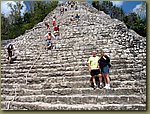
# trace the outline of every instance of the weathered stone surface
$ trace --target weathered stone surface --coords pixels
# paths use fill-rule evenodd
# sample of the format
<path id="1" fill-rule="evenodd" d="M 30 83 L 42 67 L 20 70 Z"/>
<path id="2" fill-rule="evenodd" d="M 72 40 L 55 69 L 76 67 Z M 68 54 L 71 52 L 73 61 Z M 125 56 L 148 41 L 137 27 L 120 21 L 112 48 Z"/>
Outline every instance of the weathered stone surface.
<path id="1" fill-rule="evenodd" d="M 4 47 L 9 41 L 3 41 L 1 51 L 1 80 L 2 84 L 1 89 L 2 101 L 1 110 L 146 110 L 146 42 L 146 38 L 140 36 L 132 30 L 127 29 L 126 25 L 122 22 L 116 19 L 112 19 L 102 11 L 98 11 L 94 8 L 84 2 L 82 2 L 78 4 L 79 10 L 69 10 L 62 16 L 59 15 L 59 6 L 52 12 L 47 15 L 44 20 L 36 25 L 31 29 L 26 31 L 24 35 L 20 36 L 10 41 L 15 45 L 17 57 L 17 60 L 12 64 L 7 64 L 5 60 L 7 56 Z M 110 57 L 112 66 L 110 69 L 111 85 L 111 90 L 99 89 L 94 90 L 90 86 L 89 80 L 90 76 L 87 65 L 87 61 L 91 54 L 92 50 L 97 50 L 99 56 L 102 48 L 109 57 Z M 44 49 L 45 42 L 43 37 L 47 31 L 44 22 L 52 22 L 52 18 L 55 14 L 57 17 L 57 21 L 60 25 L 60 31 L 61 35 L 59 39 L 53 39 L 54 47 L 53 49 L 48 51 Z M 69 23 L 70 16 L 76 14 L 77 12 L 81 18 L 76 25 L 76 23 Z M 51 30 L 53 29 L 51 24 Z"/>

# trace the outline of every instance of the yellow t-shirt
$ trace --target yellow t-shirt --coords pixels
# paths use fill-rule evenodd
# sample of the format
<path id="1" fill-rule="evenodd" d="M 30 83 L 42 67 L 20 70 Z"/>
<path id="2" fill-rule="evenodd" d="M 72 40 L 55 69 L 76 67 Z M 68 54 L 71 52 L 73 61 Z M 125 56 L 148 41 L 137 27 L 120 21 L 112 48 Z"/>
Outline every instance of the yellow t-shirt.
<path id="1" fill-rule="evenodd" d="M 101 58 L 97 56 L 93 57 L 93 56 L 89 58 L 88 62 L 90 65 L 91 69 L 99 69 L 99 68 L 98 65 L 99 67 L 98 60 Z"/>

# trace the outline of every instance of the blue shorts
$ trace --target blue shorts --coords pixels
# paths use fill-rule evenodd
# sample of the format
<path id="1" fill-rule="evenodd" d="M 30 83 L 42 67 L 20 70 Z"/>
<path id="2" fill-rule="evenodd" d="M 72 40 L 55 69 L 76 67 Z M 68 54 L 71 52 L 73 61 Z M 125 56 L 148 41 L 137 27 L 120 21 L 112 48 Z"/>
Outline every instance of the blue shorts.
<path id="1" fill-rule="evenodd" d="M 51 45 L 52 44 L 51 40 L 46 40 L 47 42 L 47 46 Z"/>
<path id="2" fill-rule="evenodd" d="M 101 68 L 101 73 L 104 74 L 109 74 L 109 66 L 107 64 L 105 67 Z"/>

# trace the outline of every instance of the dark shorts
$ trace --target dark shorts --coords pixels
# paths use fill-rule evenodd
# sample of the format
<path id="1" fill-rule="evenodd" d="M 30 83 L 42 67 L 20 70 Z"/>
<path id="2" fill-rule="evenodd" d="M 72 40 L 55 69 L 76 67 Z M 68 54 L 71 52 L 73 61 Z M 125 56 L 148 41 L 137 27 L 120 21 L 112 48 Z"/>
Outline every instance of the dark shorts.
<path id="1" fill-rule="evenodd" d="M 109 74 L 109 66 L 108 65 L 102 68 L 101 69 L 101 73 L 104 74 Z"/>
<path id="2" fill-rule="evenodd" d="M 12 57 L 12 51 L 8 51 L 8 56 L 11 57 Z"/>
<path id="3" fill-rule="evenodd" d="M 100 70 L 98 69 L 94 69 L 96 70 L 91 70 L 90 75 L 93 76 L 98 76 L 96 75 L 100 74 Z"/>

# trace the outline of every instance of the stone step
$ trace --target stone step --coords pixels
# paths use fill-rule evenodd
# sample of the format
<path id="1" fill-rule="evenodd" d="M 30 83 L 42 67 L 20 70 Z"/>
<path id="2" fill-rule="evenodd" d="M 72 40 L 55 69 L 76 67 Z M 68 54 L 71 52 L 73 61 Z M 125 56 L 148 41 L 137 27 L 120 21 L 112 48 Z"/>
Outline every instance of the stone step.
<path id="1" fill-rule="evenodd" d="M 49 73 L 37 74 L 39 73 L 34 73 L 27 75 L 27 76 L 26 78 L 26 74 L 22 73 L 18 74 L 7 74 L 1 75 L 1 82 L 4 83 L 13 83 L 20 82 L 20 83 L 27 79 L 28 80 L 32 82 L 33 81 L 39 81 L 39 82 L 47 80 L 51 80 L 53 82 L 59 82 L 63 80 L 64 79 L 66 81 L 72 82 L 77 81 L 89 81 L 91 76 L 89 74 L 87 75 L 65 75 L 62 73 L 55 75 L 53 75 Z M 124 75 L 110 75 L 111 80 L 114 81 L 114 80 L 121 81 L 136 81 L 134 80 L 140 81 L 145 80 L 145 77 L 144 77 L 137 75 L 138 76 L 129 74 L 128 75 L 126 74 Z"/>
<path id="2" fill-rule="evenodd" d="M 41 62 L 41 65 L 36 63 L 33 65 L 33 63 L 30 65 L 25 65 L 11 66 L 8 65 L 4 67 L 4 65 L 1 67 L 3 72 L 3 70 L 7 71 L 8 68 L 9 70 L 9 71 L 14 70 L 18 71 L 16 70 L 24 70 L 28 69 L 29 70 L 32 66 L 32 69 L 36 70 L 41 69 L 45 69 L 49 70 L 50 69 L 55 69 L 53 68 L 57 69 L 57 71 L 61 70 L 68 71 L 80 70 L 78 69 L 83 70 L 88 70 L 88 66 L 83 65 L 85 66 L 78 66 L 80 65 L 76 66 L 77 64 L 78 63 L 64 64 L 44 64 L 44 66 Z"/>
<path id="3" fill-rule="evenodd" d="M 32 66 L 32 68 L 31 72 L 42 72 L 57 71 L 57 72 L 62 71 L 75 71 L 82 70 L 83 72 L 88 71 L 88 66 L 84 63 L 79 64 L 74 62 L 69 64 L 69 63 L 52 64 L 48 62 L 47 63 L 47 64 L 42 63 L 38 63 L 38 62 L 33 65 L 33 63 L 28 64 L 26 65 L 24 64 L 20 65 L 22 64 L 12 65 L 1 65 L 1 71 L 2 75 L 4 73 L 9 73 L 7 74 L 14 72 L 19 73 L 23 73 L 27 72 Z M 127 64 L 126 66 L 129 66 L 125 68 L 123 67 L 125 66 L 117 64 L 119 65 L 112 66 L 110 69 L 110 73 L 115 74 L 121 74 L 126 73 L 126 74 L 134 72 L 139 72 L 144 70 L 146 68 L 141 66 L 142 67 L 135 68 L 132 64 L 131 66 Z"/>
<path id="4" fill-rule="evenodd" d="M 16 102 L 14 101 L 10 103 L 9 110 L 146 110 L 146 105 L 144 104 L 103 104 L 105 105 L 99 104 L 81 104 L 75 105 L 77 104 L 73 105 L 61 104 L 57 104 L 51 105 L 50 103 L 36 102 Z M 2 102 L 1 103 L 2 110 L 7 110 L 8 106 L 7 104 L 11 101 L 4 101 Z"/>
<path id="5" fill-rule="evenodd" d="M 89 95 L 93 95 L 97 94 L 99 95 L 103 94 L 104 96 L 104 94 L 119 95 L 133 95 L 133 94 L 135 95 L 146 94 L 146 88 L 144 87 L 135 87 L 125 88 L 127 87 L 123 88 L 124 87 L 116 88 L 112 88 L 108 90 L 103 89 L 99 89 L 93 90 L 93 88 L 65 88 L 65 87 L 60 89 L 58 88 L 48 89 L 36 90 L 26 89 L 17 87 L 16 90 L 16 92 L 17 96 L 32 95 L 69 95 L 78 94 Z M 1 88 L 1 95 L 8 95 L 12 96 L 15 95 L 15 89 L 5 89 Z"/>
<path id="6" fill-rule="evenodd" d="M 87 62 L 86 64 L 85 62 L 81 63 L 75 62 L 78 60 L 75 60 L 72 62 L 69 63 L 71 64 L 64 62 L 61 61 L 60 64 L 52 62 L 41 62 L 37 61 L 35 64 L 34 61 L 30 62 L 22 62 L 19 64 L 2 64 L 1 67 L 3 69 L 8 69 L 13 70 L 13 69 L 15 70 L 22 69 L 22 70 L 30 68 L 32 65 L 33 67 L 32 69 L 38 69 L 43 68 L 41 69 L 45 68 L 43 69 L 48 68 L 48 69 L 52 68 L 63 69 L 68 70 L 66 69 L 74 70 L 74 68 L 77 69 L 82 69 L 82 68 L 86 70 L 88 70 Z M 111 64 L 111 68 L 112 70 L 115 69 L 117 71 L 124 69 L 125 70 L 129 70 L 134 69 L 141 70 L 143 68 L 144 70 L 143 66 L 137 68 L 136 69 L 134 64 L 125 64 L 127 65 L 121 64 Z M 34 66 L 33 65 L 34 62 Z"/>
<path id="7" fill-rule="evenodd" d="M 87 70 L 83 71 L 74 71 L 76 70 L 72 71 L 73 70 L 69 71 L 62 71 L 64 70 L 57 71 L 57 69 L 32 69 L 29 71 L 29 69 L 19 70 L 3 70 L 2 68 L 1 73 L 2 75 L 9 74 L 14 74 L 12 75 L 21 73 L 22 74 L 23 73 L 28 73 L 28 70 L 29 72 L 28 76 L 29 75 L 32 73 L 37 73 L 41 74 L 45 73 L 49 73 L 49 76 L 52 76 L 57 75 L 55 76 L 59 75 L 63 75 L 62 74 L 66 76 L 70 76 L 81 75 L 89 74 L 89 73 Z M 27 74 L 23 74 L 25 75 Z"/>
<path id="8" fill-rule="evenodd" d="M 60 95 L 62 96 L 53 95 L 49 96 L 51 95 L 37 95 L 23 96 L 19 96 L 15 97 L 15 100 L 14 97 L 15 96 L 3 96 L 2 94 L 1 99 L 4 101 L 12 101 L 13 98 L 14 100 L 16 102 L 36 102 L 51 103 L 51 105 L 60 104 L 68 104 L 73 105 L 77 104 L 75 105 L 82 104 L 99 104 L 103 105 L 106 104 L 145 104 L 146 102 L 146 97 L 142 96 L 134 95 L 88 95 L 84 96 L 79 94 L 80 95 Z"/>
<path id="9" fill-rule="evenodd" d="M 89 72 L 87 68 L 85 67 L 80 68 L 80 70 L 77 66 L 77 68 L 71 67 L 63 68 L 65 67 L 53 68 L 35 68 L 34 70 L 34 66 L 31 70 L 29 69 L 31 68 L 25 69 L 1 69 L 1 73 L 2 75 L 5 74 L 11 74 L 16 73 L 14 74 L 19 73 L 26 73 L 30 70 L 30 74 L 31 73 L 50 73 L 51 75 L 51 72 L 60 73 L 58 72 L 63 72 L 64 75 L 71 75 L 69 76 L 76 74 L 81 74 L 79 75 L 85 74 L 89 74 Z M 122 68 L 120 69 L 110 69 L 110 74 L 113 75 L 118 75 L 118 74 L 120 75 L 125 74 L 123 75 L 127 74 L 130 74 L 140 72 L 144 70 L 144 68 L 135 68 L 137 69 L 133 68 Z"/>
<path id="10" fill-rule="evenodd" d="M 47 62 L 49 60 L 53 60 L 55 58 L 57 62 L 57 60 L 61 60 L 63 63 L 63 60 L 70 60 L 72 59 L 75 60 L 73 59 L 74 57 L 79 60 L 84 60 L 88 61 L 88 57 L 89 59 L 90 55 L 79 55 L 81 56 L 77 55 L 70 55 L 66 57 L 63 55 L 59 56 L 61 55 L 58 56 L 57 54 L 55 55 L 53 54 L 51 58 L 50 55 L 49 55 L 39 58 L 38 62 Z M 132 64 L 136 61 L 132 60 L 127 60 L 123 58 L 121 59 L 123 60 L 118 60 L 121 58 L 111 58 L 111 63 L 115 65 L 116 64 Z M 36 57 L 34 56 L 35 57 L 30 58 L 32 57 L 28 58 L 16 59 L 15 62 L 18 63 L 16 62 L 20 63 L 18 62 L 31 61 L 35 61 L 37 59 L 37 55 Z M 2 59 L 0 60 L 4 63 L 6 60 L 7 59 Z M 75 52 L 73 52 L 76 54 L 79 54 Z"/>
<path id="11" fill-rule="evenodd" d="M 2 82 L 1 83 L 1 88 L 5 89 L 9 88 L 7 89 L 15 89 L 18 84 L 21 88 L 28 89 L 30 89 L 31 88 L 35 90 L 42 89 L 60 88 L 65 88 L 63 87 L 68 88 L 89 88 L 91 85 L 89 81 L 90 80 L 83 81 L 79 81 L 69 82 L 65 80 L 64 81 L 60 80 L 62 81 L 55 81 L 55 82 L 52 80 L 42 80 L 38 81 L 35 79 L 31 80 L 33 81 L 29 80 L 28 79 L 28 84 L 26 84 L 26 80 L 19 80 L 15 82 L 17 83 L 11 83 L 7 81 L 6 83 Z M 111 88 L 115 88 L 124 87 L 128 88 L 135 87 L 142 87 L 146 84 L 145 80 L 142 80 L 138 81 L 111 81 L 111 85 L 110 83 Z"/>

